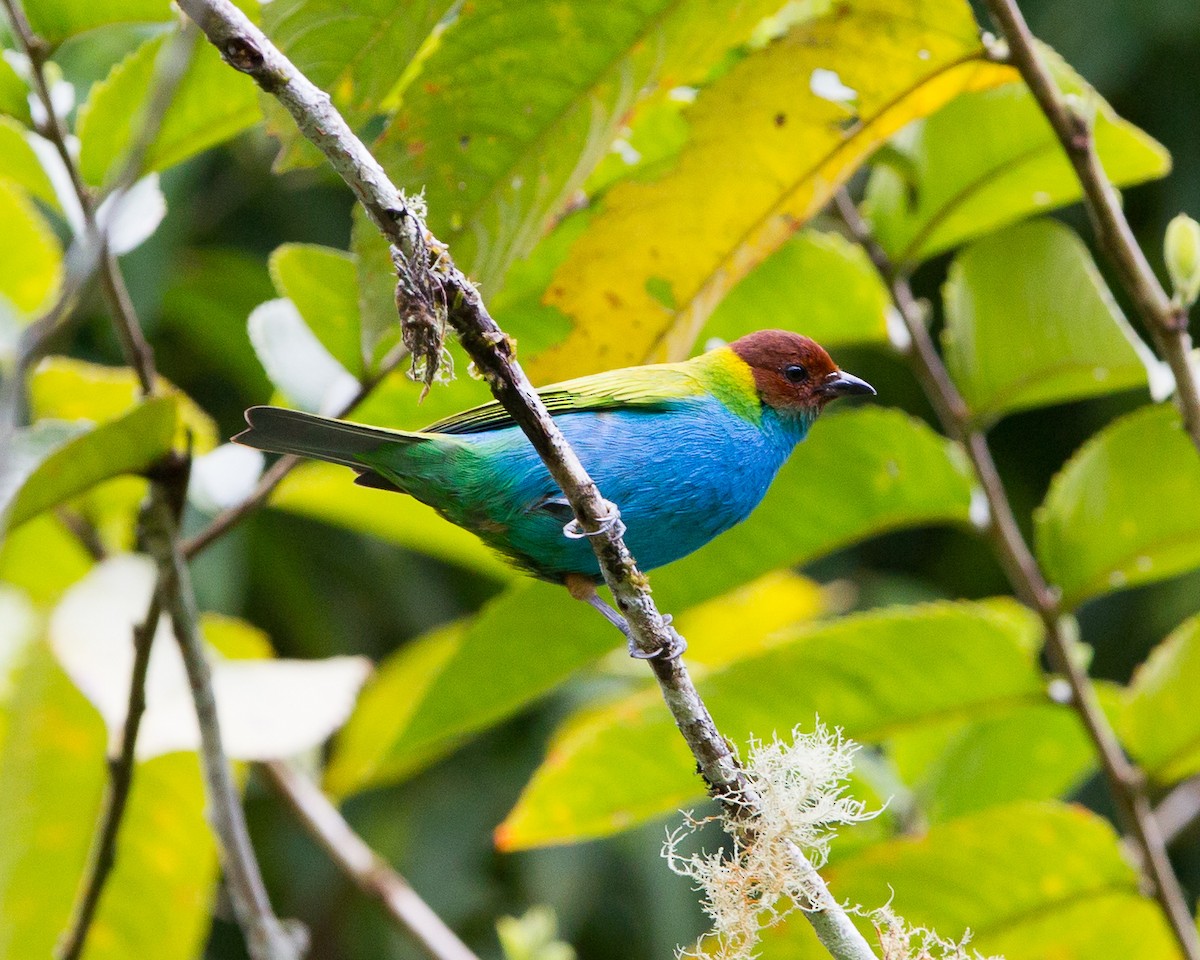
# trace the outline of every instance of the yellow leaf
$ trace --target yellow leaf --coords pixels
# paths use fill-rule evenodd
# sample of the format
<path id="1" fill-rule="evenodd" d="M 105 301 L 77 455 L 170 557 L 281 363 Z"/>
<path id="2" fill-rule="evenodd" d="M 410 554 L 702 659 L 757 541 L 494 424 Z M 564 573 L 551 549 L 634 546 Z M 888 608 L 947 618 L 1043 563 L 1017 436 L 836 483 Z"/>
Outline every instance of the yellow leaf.
<path id="1" fill-rule="evenodd" d="M 681 634 L 688 639 L 688 663 L 710 668 L 722 666 L 766 649 L 779 641 L 781 631 L 816 618 L 826 612 L 826 601 L 821 586 L 813 580 L 785 569 L 767 574 L 728 594 L 693 607 L 679 618 L 678 625 Z"/>
<path id="2" fill-rule="evenodd" d="M 6 301 L 24 316 L 34 318 L 57 297 L 62 280 L 62 249 L 54 232 L 29 197 L 10 180 L 0 180 L 0 222 L 4 227 L 0 240 L 0 310 Z"/>
<path id="3" fill-rule="evenodd" d="M 958 0 L 847 0 L 794 27 L 786 36 L 750 55 L 702 93 L 686 116 L 692 135 L 673 168 L 656 181 L 619 183 L 554 275 L 544 299 L 574 321 L 571 334 L 532 364 L 535 379 L 546 381 L 629 364 L 686 356 L 705 320 L 726 292 L 820 209 L 873 151 L 909 121 L 929 114 L 963 91 L 987 88 L 1013 79 L 1012 70 L 983 61 L 977 26 L 967 4 Z"/>
<path id="4" fill-rule="evenodd" d="M 35 419 L 89 420 L 95 423 L 103 423 L 117 418 L 132 409 L 139 401 L 138 385 L 133 371 L 126 367 L 111 367 L 61 356 L 52 356 L 41 361 L 30 381 L 31 403 Z M 218 434 L 215 423 L 195 402 L 167 380 L 160 376 L 155 387 L 160 393 L 177 397 L 178 420 L 176 445 L 184 449 L 189 443 L 194 453 L 204 453 L 216 447 Z"/>

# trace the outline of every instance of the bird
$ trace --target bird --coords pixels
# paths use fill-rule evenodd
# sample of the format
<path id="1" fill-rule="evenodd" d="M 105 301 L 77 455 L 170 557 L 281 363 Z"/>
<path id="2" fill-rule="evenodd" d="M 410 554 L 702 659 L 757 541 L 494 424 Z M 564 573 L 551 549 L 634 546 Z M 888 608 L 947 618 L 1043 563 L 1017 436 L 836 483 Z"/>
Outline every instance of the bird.
<path id="1" fill-rule="evenodd" d="M 816 341 L 791 331 L 769 329 L 754 332 L 688 360 L 615 369 L 545 386 L 537 391 L 558 426 L 622 524 L 625 542 L 642 570 L 651 570 L 686 556 L 745 519 L 762 500 L 776 474 L 827 404 L 838 397 L 877 393 L 869 383 L 840 369 Z M 356 471 L 358 485 L 409 494 L 475 535 L 533 577 L 565 585 L 574 597 L 595 607 L 630 638 L 630 654 L 640 657 L 622 617 L 595 593 L 602 578 L 597 559 L 566 498 L 519 427 L 499 403 L 493 401 L 438 421 L 416 432 L 387 429 L 274 406 L 253 406 L 244 413 L 249 428 L 232 439 L 265 452 L 295 455 L 344 465 Z M 676 656 L 681 648 L 656 653 Z"/>

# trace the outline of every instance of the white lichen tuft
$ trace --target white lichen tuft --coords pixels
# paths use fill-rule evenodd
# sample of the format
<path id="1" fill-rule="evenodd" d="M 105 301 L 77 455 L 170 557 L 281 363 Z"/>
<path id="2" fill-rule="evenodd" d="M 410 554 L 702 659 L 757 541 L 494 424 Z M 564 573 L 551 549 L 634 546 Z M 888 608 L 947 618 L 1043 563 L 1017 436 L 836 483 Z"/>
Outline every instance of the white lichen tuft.
<path id="1" fill-rule="evenodd" d="M 871 819 L 878 811 L 868 812 L 862 802 L 846 795 L 846 784 L 858 746 L 818 723 L 811 735 L 793 729 L 791 742 L 752 740 L 745 769 L 751 788 L 759 798 L 753 815 L 735 819 L 726 816 L 697 819 L 687 813 L 684 826 L 669 832 L 662 853 L 674 873 L 691 878 L 704 896 L 704 908 L 713 923 L 712 934 L 691 950 L 680 950 L 680 955 L 706 960 L 747 960 L 754 955 L 761 929 L 776 924 L 795 909 L 810 908 L 826 895 L 813 886 L 815 871 L 827 858 L 829 844 L 839 827 Z M 718 818 L 731 840 L 730 848 L 714 853 L 682 854 L 681 845 L 704 825 Z"/>
<path id="2" fill-rule="evenodd" d="M 974 950 L 968 950 L 970 932 L 957 942 L 944 939 L 935 932 L 925 928 L 909 926 L 905 920 L 897 916 L 889 907 L 885 906 L 867 914 L 877 933 L 883 960 L 1003 960 L 999 957 L 986 957 Z"/>

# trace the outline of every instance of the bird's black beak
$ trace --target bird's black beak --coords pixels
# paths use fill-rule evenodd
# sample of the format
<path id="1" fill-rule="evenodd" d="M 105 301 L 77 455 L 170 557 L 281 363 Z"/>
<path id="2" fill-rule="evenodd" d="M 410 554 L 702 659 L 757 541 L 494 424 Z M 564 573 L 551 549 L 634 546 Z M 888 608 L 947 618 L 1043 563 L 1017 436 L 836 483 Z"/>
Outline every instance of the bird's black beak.
<path id="1" fill-rule="evenodd" d="M 828 376 L 820 388 L 820 392 L 831 399 L 843 396 L 864 395 L 873 396 L 878 392 L 867 382 L 853 375 L 840 371 L 835 371 Z"/>

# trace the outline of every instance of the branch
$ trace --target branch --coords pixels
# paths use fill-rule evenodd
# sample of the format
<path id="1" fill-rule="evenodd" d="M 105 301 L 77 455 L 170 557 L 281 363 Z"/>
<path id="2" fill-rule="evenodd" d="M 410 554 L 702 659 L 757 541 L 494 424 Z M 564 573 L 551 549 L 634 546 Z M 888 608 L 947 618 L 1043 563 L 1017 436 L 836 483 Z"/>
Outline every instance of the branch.
<path id="1" fill-rule="evenodd" d="M 314 837 L 338 867 L 363 894 L 377 901 L 397 924 L 407 931 L 432 960 L 479 960 L 475 955 L 391 866 L 374 852 L 350 826 L 327 796 L 309 779 L 284 762 L 273 761 L 261 765 L 273 787 L 284 799 L 310 835 Z"/>
<path id="2" fill-rule="evenodd" d="M 442 289 L 448 309 L 448 320 L 494 394 L 523 430 L 572 506 L 576 519 L 589 536 L 605 578 L 640 650 L 650 654 L 673 648 L 677 637 L 650 597 L 648 583 L 630 555 L 612 518 L 616 508 L 606 502 L 557 428 L 541 400 L 514 358 L 513 344 L 492 319 L 477 292 L 331 104 L 329 97 L 307 80 L 229 0 L 180 0 L 180 4 L 232 66 L 247 74 L 288 109 L 307 138 L 321 150 L 410 269 L 427 272 L 431 265 L 416 261 L 415 255 L 433 248 L 437 253 L 432 281 Z M 711 792 L 732 816 L 751 821 L 759 806 L 741 767 L 717 729 L 680 659 L 650 661 L 666 702 Z M 829 953 L 840 960 L 870 960 L 875 954 L 818 876 L 813 878 L 821 895 L 806 914 Z"/>
<path id="3" fill-rule="evenodd" d="M 144 701 L 145 672 L 160 612 L 164 607 L 170 615 L 191 686 L 202 739 L 201 751 L 215 828 L 223 851 L 225 869 L 232 899 L 254 960 L 298 960 L 301 938 L 273 915 L 253 854 L 240 803 L 221 744 L 216 708 L 189 573 L 179 549 L 177 519 L 187 490 L 186 462 L 166 465 L 151 481 L 151 493 L 145 513 L 146 537 L 159 564 L 158 583 L 145 620 L 135 633 L 135 660 L 121 754 L 110 762 L 110 780 L 97 834 L 96 851 L 83 884 L 81 898 L 65 942 L 64 958 L 76 958 L 81 952 L 115 857 L 116 843 L 136 764 L 134 752 Z M 44 128 L 66 168 L 83 216 L 83 235 L 79 238 L 96 270 L 126 358 L 137 375 L 142 395 L 154 395 L 157 377 L 152 349 L 146 341 L 115 257 L 108 248 L 102 225 L 98 223 L 96 199 L 86 186 L 67 144 L 65 127 L 55 110 L 44 72 L 49 46 L 33 32 L 19 0 L 2 0 L 20 45 L 30 61 L 34 87 L 47 115 Z M 169 46 L 156 65 L 154 89 L 145 114 L 145 124 L 123 164 L 113 193 L 124 190 L 140 172 L 142 162 L 186 69 L 196 39 L 190 30 Z"/>
<path id="4" fill-rule="evenodd" d="M 201 758 L 209 795 L 210 818 L 221 844 L 226 881 L 238 921 L 245 934 L 249 955 L 256 960 L 297 960 L 302 955 L 306 936 L 298 924 L 281 922 L 274 914 L 253 853 L 238 793 L 221 742 L 218 716 L 205 644 L 198 627 L 198 612 L 188 569 L 180 549 L 177 522 L 163 483 L 156 485 L 148 508 L 146 541 L 157 563 L 166 607 L 185 666 L 201 734 Z M 181 498 L 186 484 L 186 472 L 182 473 L 174 492 Z"/>
<path id="5" fill-rule="evenodd" d="M 1200 939 L 1179 882 L 1170 865 L 1162 832 L 1154 817 L 1146 791 L 1144 773 L 1126 758 L 1115 732 L 1109 724 L 1082 663 L 1084 659 L 1072 625 L 1066 623 L 1056 592 L 1050 587 L 1020 531 L 984 434 L 973 425 L 968 405 L 955 386 L 925 326 L 924 312 L 904 277 L 900 276 L 844 189 L 836 194 L 835 207 L 855 240 L 864 248 L 889 290 L 913 343 L 908 356 L 914 371 L 948 435 L 965 449 L 988 503 L 990 520 L 986 532 L 1017 596 L 1039 614 L 1046 631 L 1047 652 L 1052 666 L 1066 677 L 1072 693 L 1072 702 L 1097 750 L 1110 789 L 1128 829 L 1133 832 L 1156 896 L 1188 960 L 1200 960 Z"/>
<path id="6" fill-rule="evenodd" d="M 1172 370 L 1177 386 L 1177 400 L 1185 428 L 1200 451 L 1200 388 L 1191 355 L 1192 342 L 1188 332 L 1188 309 L 1170 298 L 1152 270 L 1125 217 L 1119 195 L 1105 173 L 1097 152 L 1090 122 L 1067 104 L 1045 65 L 1016 0 L 986 0 L 992 16 L 1007 40 L 1011 62 L 1016 66 L 1060 140 L 1083 188 L 1084 200 L 1099 247 L 1104 251 L 1137 309 L 1158 350 Z"/>

